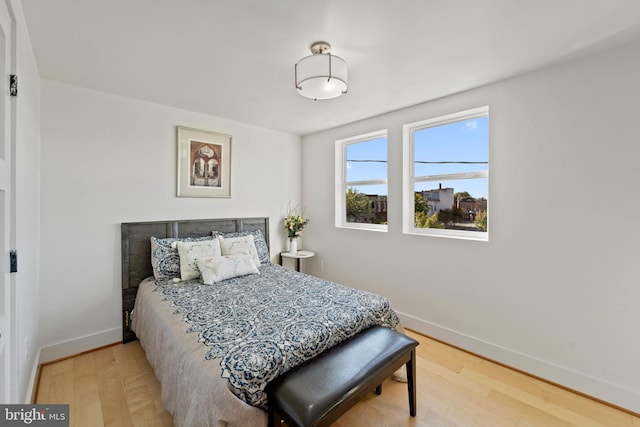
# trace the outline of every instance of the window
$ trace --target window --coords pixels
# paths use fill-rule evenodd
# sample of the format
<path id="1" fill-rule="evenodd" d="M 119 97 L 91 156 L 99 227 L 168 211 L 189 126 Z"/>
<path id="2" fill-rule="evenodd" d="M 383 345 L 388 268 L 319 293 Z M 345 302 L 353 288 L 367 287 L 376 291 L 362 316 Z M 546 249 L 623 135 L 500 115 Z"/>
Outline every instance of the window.
<path id="1" fill-rule="evenodd" d="M 347 227 L 383 231 L 387 231 L 387 131 L 385 130 L 336 141 L 336 186 L 335 221 L 336 227 Z"/>
<path id="2" fill-rule="evenodd" d="M 404 174 L 403 232 L 405 233 L 479 240 L 488 240 L 488 185 L 489 163 L 489 116 L 488 106 L 410 124 L 404 125 L 404 140 L 403 144 Z"/>

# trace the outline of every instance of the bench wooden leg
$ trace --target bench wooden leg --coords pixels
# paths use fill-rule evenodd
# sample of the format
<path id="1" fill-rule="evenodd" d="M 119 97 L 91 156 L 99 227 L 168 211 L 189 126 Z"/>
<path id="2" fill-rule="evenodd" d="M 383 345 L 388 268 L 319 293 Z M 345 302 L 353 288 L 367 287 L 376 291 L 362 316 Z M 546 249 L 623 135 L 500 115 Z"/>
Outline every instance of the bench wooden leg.
<path id="1" fill-rule="evenodd" d="M 281 424 L 281 419 L 277 412 L 273 409 L 271 404 L 269 405 L 268 414 L 268 427 L 279 427 Z"/>
<path id="2" fill-rule="evenodd" d="M 412 417 L 416 417 L 416 369 L 415 348 L 411 352 L 411 356 L 410 361 L 406 363 L 407 379 L 408 393 L 410 413 Z"/>

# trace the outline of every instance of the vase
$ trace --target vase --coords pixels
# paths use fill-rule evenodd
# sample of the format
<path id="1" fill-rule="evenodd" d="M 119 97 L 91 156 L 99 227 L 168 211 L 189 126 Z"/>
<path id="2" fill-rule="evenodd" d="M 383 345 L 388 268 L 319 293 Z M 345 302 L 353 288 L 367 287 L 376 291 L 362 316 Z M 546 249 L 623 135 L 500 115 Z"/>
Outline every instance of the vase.
<path id="1" fill-rule="evenodd" d="M 290 238 L 289 241 L 289 253 L 294 254 L 296 254 L 298 250 L 298 239 L 294 238 Z"/>

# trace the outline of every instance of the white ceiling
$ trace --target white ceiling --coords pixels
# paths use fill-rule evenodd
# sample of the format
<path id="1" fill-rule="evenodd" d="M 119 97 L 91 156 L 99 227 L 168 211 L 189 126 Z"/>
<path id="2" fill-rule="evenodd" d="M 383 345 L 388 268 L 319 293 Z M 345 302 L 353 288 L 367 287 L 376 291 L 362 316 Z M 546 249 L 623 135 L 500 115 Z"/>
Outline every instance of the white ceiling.
<path id="1" fill-rule="evenodd" d="M 550 64 L 572 54 L 640 35 L 640 0 L 206 0 L 21 0 L 41 77 L 71 84 L 303 135 L 455 93 Z M 315 102 L 297 95 L 294 85 L 294 63 L 310 53 L 309 44 L 320 39 L 330 42 L 333 53 L 345 59 L 349 66 L 349 93 L 339 98 Z"/>

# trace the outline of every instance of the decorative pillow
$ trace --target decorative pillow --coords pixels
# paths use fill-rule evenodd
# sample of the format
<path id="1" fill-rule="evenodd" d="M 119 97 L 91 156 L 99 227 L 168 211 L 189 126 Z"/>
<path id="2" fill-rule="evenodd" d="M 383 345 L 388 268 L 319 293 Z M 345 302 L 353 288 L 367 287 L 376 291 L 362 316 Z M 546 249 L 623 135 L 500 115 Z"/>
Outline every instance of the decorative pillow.
<path id="1" fill-rule="evenodd" d="M 253 235 L 254 237 L 254 243 L 257 251 L 260 264 L 257 264 L 258 266 L 262 264 L 269 264 L 270 260 L 269 249 L 263 234 L 260 230 L 237 232 L 225 233 L 213 230 L 213 236 L 221 236 L 225 238 L 242 237 L 242 236 Z"/>
<path id="2" fill-rule="evenodd" d="M 177 246 L 177 248 L 180 260 L 180 279 L 181 281 L 196 279 L 200 277 L 200 272 L 195 261 L 200 258 L 205 258 L 218 257 L 222 255 L 219 240 L 215 239 L 210 240 L 187 242 L 178 241 L 171 244 Z"/>
<path id="3" fill-rule="evenodd" d="M 196 260 L 197 265 L 202 276 L 204 284 L 209 285 L 228 279 L 251 274 L 260 274 L 252 256 L 245 254 L 235 254 L 208 258 L 200 258 Z"/>
<path id="4" fill-rule="evenodd" d="M 180 278 L 180 261 L 177 249 L 171 247 L 172 243 L 179 241 L 189 242 L 194 241 L 213 240 L 215 237 L 207 236 L 201 237 L 167 238 L 161 238 L 151 237 L 151 261 L 155 279 L 170 278 Z"/>
<path id="5" fill-rule="evenodd" d="M 231 237 L 227 238 L 219 235 L 217 237 L 220 242 L 220 244 L 222 255 L 247 254 L 252 256 L 256 266 L 261 264 L 257 252 L 254 241 L 254 237 L 251 233 L 247 235 L 238 237 Z"/>

